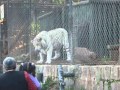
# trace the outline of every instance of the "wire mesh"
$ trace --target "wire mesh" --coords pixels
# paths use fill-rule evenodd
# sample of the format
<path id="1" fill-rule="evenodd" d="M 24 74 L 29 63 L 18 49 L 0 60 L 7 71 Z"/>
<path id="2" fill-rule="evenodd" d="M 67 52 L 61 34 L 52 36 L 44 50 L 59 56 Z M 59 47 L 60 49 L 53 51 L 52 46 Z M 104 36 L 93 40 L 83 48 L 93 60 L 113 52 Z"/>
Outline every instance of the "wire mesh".
<path id="1" fill-rule="evenodd" d="M 31 58 L 31 60 L 38 59 L 36 60 L 40 59 L 39 58 L 34 51 L 34 47 L 32 46 L 31 41 L 38 33 L 44 30 L 49 31 L 56 28 L 65 28 L 68 32 L 70 45 L 70 49 L 72 54 L 73 59 L 73 63 L 81 63 L 79 64 L 85 63 L 89 64 L 90 63 L 99 63 L 99 61 L 117 61 L 119 56 L 119 49 L 120 45 L 119 41 L 120 37 L 120 28 L 119 24 L 120 16 L 120 2 L 117 0 L 86 0 L 73 0 L 70 6 L 70 0 L 5 0 L 0 2 L 2 3 L 0 4 L 5 4 L 6 5 L 5 9 L 7 10 L 7 14 L 6 21 L 7 19 L 8 47 L 8 55 L 11 55 L 15 57 L 26 56 L 29 61 L 28 57 L 32 57 Z M 59 64 L 60 63 L 66 61 L 63 59 L 66 59 L 66 55 L 63 50 L 61 50 L 62 54 L 62 57 L 63 61 L 59 60 L 54 62 Z M 110 48 L 106 47 L 110 45 Z"/>

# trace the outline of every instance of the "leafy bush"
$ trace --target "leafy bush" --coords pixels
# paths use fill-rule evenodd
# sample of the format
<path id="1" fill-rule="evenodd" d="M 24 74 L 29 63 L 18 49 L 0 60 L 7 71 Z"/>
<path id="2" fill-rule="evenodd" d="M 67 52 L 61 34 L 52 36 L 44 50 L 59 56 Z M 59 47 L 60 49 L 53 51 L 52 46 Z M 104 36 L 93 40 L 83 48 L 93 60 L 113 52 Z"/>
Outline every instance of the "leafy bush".
<path id="1" fill-rule="evenodd" d="M 49 90 L 54 87 L 57 83 L 57 81 L 55 81 L 52 77 L 48 77 L 44 84 L 42 86 L 42 90 Z"/>

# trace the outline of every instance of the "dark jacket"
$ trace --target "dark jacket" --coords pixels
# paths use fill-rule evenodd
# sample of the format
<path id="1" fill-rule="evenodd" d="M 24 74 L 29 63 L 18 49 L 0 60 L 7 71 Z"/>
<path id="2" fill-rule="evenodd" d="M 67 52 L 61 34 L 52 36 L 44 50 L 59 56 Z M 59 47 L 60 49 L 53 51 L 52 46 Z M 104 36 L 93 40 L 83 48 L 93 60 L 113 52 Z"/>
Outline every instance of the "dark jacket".
<path id="1" fill-rule="evenodd" d="M 0 76 L 0 90 L 28 90 L 28 86 L 26 80 L 25 79 L 24 72 L 20 71 L 11 71 L 7 72 Z"/>

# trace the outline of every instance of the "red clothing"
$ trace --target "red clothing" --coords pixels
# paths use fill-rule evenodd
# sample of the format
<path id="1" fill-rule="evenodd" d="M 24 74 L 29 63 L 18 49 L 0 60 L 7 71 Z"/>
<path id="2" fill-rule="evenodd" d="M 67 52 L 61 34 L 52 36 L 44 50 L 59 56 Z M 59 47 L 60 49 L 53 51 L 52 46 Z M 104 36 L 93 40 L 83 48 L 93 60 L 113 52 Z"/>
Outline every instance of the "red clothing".
<path id="1" fill-rule="evenodd" d="M 37 87 L 36 86 L 30 78 L 30 77 L 28 73 L 24 71 L 26 82 L 27 80 L 28 85 L 28 89 L 31 90 L 37 90 Z"/>

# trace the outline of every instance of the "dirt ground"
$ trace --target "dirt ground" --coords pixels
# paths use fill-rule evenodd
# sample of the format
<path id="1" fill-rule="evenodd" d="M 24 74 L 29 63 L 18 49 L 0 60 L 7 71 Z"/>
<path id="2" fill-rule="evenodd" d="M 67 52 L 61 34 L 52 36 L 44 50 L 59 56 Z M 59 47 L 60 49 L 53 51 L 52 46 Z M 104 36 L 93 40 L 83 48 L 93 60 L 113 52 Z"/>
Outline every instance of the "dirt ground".
<path id="1" fill-rule="evenodd" d="M 93 60 L 93 62 L 82 62 L 79 60 L 75 60 L 71 62 L 67 62 L 66 60 L 60 60 L 52 61 L 52 63 L 50 64 L 45 64 L 45 62 L 44 62 L 41 64 L 36 63 L 36 61 L 37 60 L 33 60 L 31 61 L 37 64 L 38 65 L 78 65 L 76 64 L 85 65 L 117 65 L 117 61 L 102 61 L 98 60 L 97 62 L 97 60 Z"/>
<path id="2" fill-rule="evenodd" d="M 75 47 L 75 52 L 73 60 L 70 62 L 69 63 L 66 59 L 66 55 L 65 54 L 63 59 L 63 56 L 56 60 L 53 60 L 51 63 L 51 65 L 60 65 L 58 64 L 67 65 L 74 65 L 78 64 L 83 65 L 116 65 L 117 63 L 117 61 L 115 60 L 111 60 L 105 61 L 100 59 L 100 57 L 99 59 L 95 53 L 86 48 L 81 48 L 77 47 L 76 49 Z M 32 60 L 31 61 L 35 63 L 37 64 L 39 63 L 36 63 L 39 59 L 39 57 L 36 59 L 33 58 L 39 54 L 34 52 L 33 51 L 31 58 L 32 56 Z M 45 63 L 46 59 L 42 64 L 43 65 L 49 65 Z M 28 60 L 27 58 L 27 61 L 31 60 L 30 59 L 30 57 L 29 59 L 27 55 Z"/>

